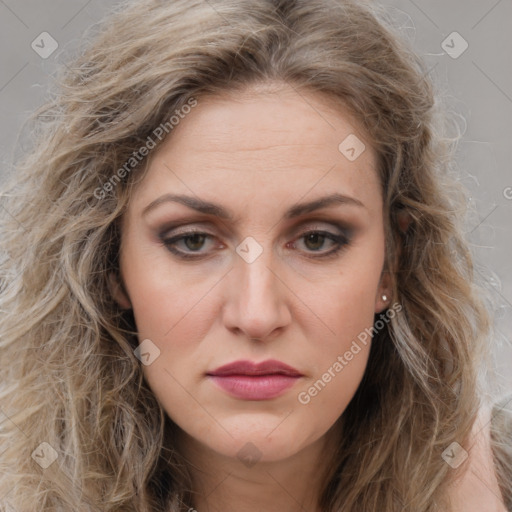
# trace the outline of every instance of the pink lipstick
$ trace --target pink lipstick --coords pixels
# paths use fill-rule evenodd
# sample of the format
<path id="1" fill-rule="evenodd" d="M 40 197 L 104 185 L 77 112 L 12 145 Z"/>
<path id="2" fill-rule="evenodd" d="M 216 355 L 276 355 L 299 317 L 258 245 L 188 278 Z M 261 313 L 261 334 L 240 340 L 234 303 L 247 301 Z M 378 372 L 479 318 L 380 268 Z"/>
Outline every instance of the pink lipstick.
<path id="1" fill-rule="evenodd" d="M 274 398 L 282 394 L 303 376 L 298 370 L 277 360 L 268 360 L 258 363 L 247 360 L 240 360 L 222 366 L 213 371 L 207 373 L 208 377 L 218 386 L 232 396 L 245 400 L 266 400 Z"/>

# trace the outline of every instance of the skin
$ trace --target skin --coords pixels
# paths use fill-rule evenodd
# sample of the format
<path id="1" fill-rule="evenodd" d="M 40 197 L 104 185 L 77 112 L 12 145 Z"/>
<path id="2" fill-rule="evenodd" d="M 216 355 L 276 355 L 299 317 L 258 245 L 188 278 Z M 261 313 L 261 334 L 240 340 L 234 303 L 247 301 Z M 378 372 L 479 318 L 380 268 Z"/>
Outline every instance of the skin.
<path id="1" fill-rule="evenodd" d="M 456 475 L 449 493 L 450 502 L 453 512 L 479 512 L 483 510 L 491 512 L 507 512 L 499 484 L 494 462 L 491 441 L 491 408 L 484 404 L 480 410 L 469 439 L 464 445 L 467 449 L 467 459 L 459 468 L 460 474 Z"/>
<path id="2" fill-rule="evenodd" d="M 373 325 L 374 314 L 390 306 L 381 295 L 391 296 L 384 267 L 385 249 L 383 207 L 375 153 L 349 114 L 319 94 L 267 86 L 254 86 L 241 93 L 198 98 L 198 104 L 151 156 L 147 173 L 135 189 L 123 218 L 120 263 L 121 284 L 114 287 L 114 296 L 123 308 L 133 308 L 140 341 L 149 339 L 161 352 L 151 364 L 143 367 L 146 380 L 170 418 L 179 426 L 180 450 L 193 466 L 193 478 L 199 494 L 193 506 L 200 511 L 280 511 L 317 510 L 322 473 L 338 436 L 337 423 L 357 389 L 365 372 L 370 344 L 365 345 L 324 388 L 305 405 L 298 401 L 299 393 L 309 389 L 348 349 L 360 333 Z M 212 383 L 205 373 L 234 360 L 247 359 L 258 362 L 271 358 L 285 362 L 304 374 L 293 387 L 277 398 L 260 401 L 235 399 Z M 166 193 L 183 194 L 217 203 L 233 213 L 233 221 L 203 214 L 175 202 L 163 202 L 143 215 L 144 208 Z M 337 192 L 360 203 L 340 203 L 290 219 L 282 218 L 287 208 Z M 161 241 L 190 230 L 207 233 L 211 237 L 178 241 L 175 249 L 202 256 L 195 260 L 182 260 Z M 306 233 L 320 230 L 339 235 L 339 224 L 350 240 L 331 258 L 320 258 L 337 246 L 329 238 L 308 240 Z M 355 134 L 367 147 L 357 159 L 351 162 L 337 148 L 349 134 Z M 253 237 L 263 249 L 261 255 L 249 264 L 235 250 L 246 237 Z M 250 467 L 236 455 L 249 442 L 257 448 L 258 462 Z"/>

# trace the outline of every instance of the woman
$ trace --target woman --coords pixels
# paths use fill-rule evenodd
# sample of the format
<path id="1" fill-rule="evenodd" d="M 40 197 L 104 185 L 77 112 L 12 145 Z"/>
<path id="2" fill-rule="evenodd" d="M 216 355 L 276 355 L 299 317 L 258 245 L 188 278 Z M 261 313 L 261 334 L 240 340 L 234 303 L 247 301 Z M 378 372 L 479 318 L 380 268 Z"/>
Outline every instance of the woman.
<path id="1" fill-rule="evenodd" d="M 478 382 L 478 362 L 485 358 L 490 321 L 473 280 L 471 258 L 461 234 L 461 193 L 450 175 L 449 154 L 431 84 L 421 62 L 389 27 L 381 10 L 354 1 L 177 1 L 139 0 L 121 6 L 104 24 L 90 46 L 65 70 L 57 96 L 38 112 L 35 149 L 20 165 L 13 185 L 4 192 L 4 262 L 2 268 L 2 445 L 1 510 L 274 511 L 506 511 L 508 497 L 506 428 L 493 428 L 493 438 L 502 455 L 495 465 L 491 448 L 491 417 Z"/>

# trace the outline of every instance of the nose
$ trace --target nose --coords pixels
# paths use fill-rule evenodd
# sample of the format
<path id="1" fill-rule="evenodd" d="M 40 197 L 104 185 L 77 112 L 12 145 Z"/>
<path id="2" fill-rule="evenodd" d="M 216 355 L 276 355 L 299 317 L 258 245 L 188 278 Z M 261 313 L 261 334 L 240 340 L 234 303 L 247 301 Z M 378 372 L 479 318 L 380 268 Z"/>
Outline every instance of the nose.
<path id="1" fill-rule="evenodd" d="M 236 256 L 233 270 L 229 273 L 225 282 L 226 290 L 226 300 L 223 310 L 223 321 L 226 328 L 237 335 L 242 335 L 248 339 L 266 341 L 282 333 L 291 320 L 291 315 L 288 302 L 290 292 L 279 273 L 273 269 L 271 250 L 266 249 L 256 260 L 249 263 L 240 257 Z"/>

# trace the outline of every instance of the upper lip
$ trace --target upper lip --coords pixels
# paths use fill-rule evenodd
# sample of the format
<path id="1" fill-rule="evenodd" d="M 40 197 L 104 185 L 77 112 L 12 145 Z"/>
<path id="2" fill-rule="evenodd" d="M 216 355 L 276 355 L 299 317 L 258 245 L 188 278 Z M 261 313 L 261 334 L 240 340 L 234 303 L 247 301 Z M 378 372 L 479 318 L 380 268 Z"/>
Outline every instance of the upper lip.
<path id="1" fill-rule="evenodd" d="M 303 375 L 296 369 L 280 361 L 270 359 L 258 363 L 248 360 L 240 360 L 229 363 L 207 373 L 207 375 L 214 376 L 246 375 L 250 376 L 267 375 L 272 375 L 276 374 L 297 377 L 299 377 Z"/>

